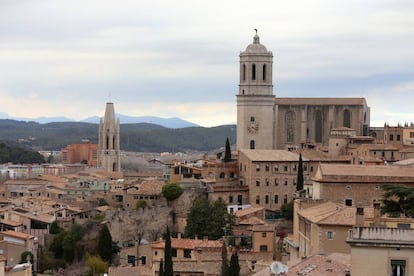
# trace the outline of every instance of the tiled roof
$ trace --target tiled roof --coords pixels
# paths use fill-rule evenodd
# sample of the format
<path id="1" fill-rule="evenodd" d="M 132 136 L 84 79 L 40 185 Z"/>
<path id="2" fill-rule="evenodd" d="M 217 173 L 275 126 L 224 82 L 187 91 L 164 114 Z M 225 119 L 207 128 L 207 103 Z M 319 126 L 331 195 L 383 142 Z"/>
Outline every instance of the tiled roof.
<path id="1" fill-rule="evenodd" d="M 287 161 L 298 162 L 299 160 L 299 154 L 285 150 L 266 150 L 256 149 L 254 150 L 244 149 L 239 151 L 245 155 L 249 160 L 254 161 L 259 161 L 263 162 L 268 161 Z M 303 158 L 303 161 L 310 161 L 306 158 Z"/>
<path id="2" fill-rule="evenodd" d="M 366 101 L 365 98 L 294 98 L 288 97 L 290 98 L 284 98 L 276 97 L 275 101 L 277 105 L 366 105 Z"/>
<path id="3" fill-rule="evenodd" d="M 319 171 L 312 180 L 323 182 L 353 182 L 351 181 L 359 182 L 376 183 L 374 182 L 401 181 L 414 182 L 414 171 L 411 167 L 403 166 L 395 166 L 373 165 L 366 166 L 362 165 L 342 165 L 320 164 Z M 317 175 L 321 173 L 320 177 Z"/>
<path id="4" fill-rule="evenodd" d="M 1 221 L 0 219 L 0 223 L 11 226 L 15 227 L 18 226 L 22 225 L 22 223 L 20 222 L 15 221 L 6 219 L 2 219 Z"/>
<path id="5" fill-rule="evenodd" d="M 160 195 L 162 191 L 162 187 L 164 186 L 165 182 L 166 181 L 153 179 L 151 180 L 145 180 L 138 184 L 133 186 L 139 188 L 137 189 L 128 189 L 128 194 L 148 195 Z"/>
<path id="6" fill-rule="evenodd" d="M 9 230 L 1 232 L 1 234 L 17 238 L 22 239 L 31 239 L 35 237 L 32 235 L 20 232 L 12 231 L 13 230 Z"/>
<path id="7" fill-rule="evenodd" d="M 246 208 L 239 210 L 235 212 L 235 216 L 238 217 L 246 216 L 246 215 L 254 213 L 259 211 L 263 211 L 264 209 L 264 207 L 249 207 L 247 208 Z"/>
<path id="8" fill-rule="evenodd" d="M 245 219 L 239 222 L 238 224 L 243 225 L 262 225 L 266 223 L 262 220 L 256 217 L 251 217 L 246 219 Z"/>
<path id="9" fill-rule="evenodd" d="M 352 157 L 347 155 L 335 156 L 331 156 L 327 153 L 322 151 L 312 150 L 304 150 L 303 149 L 302 154 L 303 159 L 307 159 L 311 161 L 323 161 L 340 162 L 344 163 L 346 162 L 350 162 L 352 158 Z"/>
<path id="10" fill-rule="evenodd" d="M 222 241 L 215 240 L 193 239 L 176 238 L 172 238 L 171 240 L 171 244 L 172 248 L 188 249 L 207 248 L 221 248 L 222 246 Z M 152 243 L 152 247 L 154 248 L 163 249 L 165 245 L 165 241 L 157 241 Z"/>
<path id="11" fill-rule="evenodd" d="M 309 276 L 318 276 L 322 275 L 326 276 L 330 275 L 334 276 L 339 275 L 345 275 L 346 272 L 350 271 L 350 254 L 334 253 L 327 255 L 316 255 L 312 256 L 289 268 L 287 275 L 288 276 L 304 275 Z"/>
<path id="12" fill-rule="evenodd" d="M 355 225 L 356 221 L 356 207 L 349 207 L 331 202 L 327 202 L 311 207 L 307 208 L 298 212 L 299 215 L 314 223 L 321 225 L 347 225 L 351 226 Z M 373 207 L 369 207 L 364 209 L 364 218 L 373 218 Z"/>
<path id="13" fill-rule="evenodd" d="M 414 158 L 409 158 L 411 159 L 407 159 L 392 163 L 391 165 L 403 166 L 407 166 L 414 165 Z"/>

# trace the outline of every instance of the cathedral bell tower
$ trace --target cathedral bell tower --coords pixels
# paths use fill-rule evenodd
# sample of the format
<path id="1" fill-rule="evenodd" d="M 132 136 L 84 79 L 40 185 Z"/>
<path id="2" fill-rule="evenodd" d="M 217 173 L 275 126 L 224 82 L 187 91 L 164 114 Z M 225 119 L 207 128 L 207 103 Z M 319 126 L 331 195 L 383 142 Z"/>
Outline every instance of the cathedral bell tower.
<path id="1" fill-rule="evenodd" d="M 99 135 L 98 154 L 97 158 L 98 162 L 98 167 L 102 168 L 108 172 L 121 172 L 120 155 L 120 124 L 119 119 L 115 118 L 114 103 L 107 103 L 106 106 L 104 118 L 100 118 L 99 131 Z"/>
<path id="2" fill-rule="evenodd" d="M 275 97 L 273 93 L 272 74 L 273 56 L 272 52 L 268 51 L 264 45 L 260 44 L 260 40 L 256 29 L 256 33 L 253 39 L 253 43 L 247 46 L 246 50 L 240 53 L 240 69 L 239 92 L 237 96 L 237 149 L 275 149 L 274 133 L 275 125 Z"/>

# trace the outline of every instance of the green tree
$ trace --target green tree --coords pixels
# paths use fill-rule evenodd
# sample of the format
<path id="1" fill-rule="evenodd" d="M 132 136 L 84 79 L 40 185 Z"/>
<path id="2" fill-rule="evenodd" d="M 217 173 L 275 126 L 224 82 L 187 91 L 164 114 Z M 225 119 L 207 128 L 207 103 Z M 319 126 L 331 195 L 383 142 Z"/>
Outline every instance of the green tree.
<path id="1" fill-rule="evenodd" d="M 229 144 L 229 140 L 227 137 L 226 141 L 225 152 L 224 158 L 224 162 L 228 162 L 232 160 L 231 151 L 230 142 Z"/>
<path id="2" fill-rule="evenodd" d="M 57 221 L 56 220 L 52 222 L 50 227 L 49 229 L 49 233 L 52 234 L 58 234 L 61 230 L 61 228 L 59 226 Z"/>
<path id="3" fill-rule="evenodd" d="M 64 252 L 62 244 L 67 232 L 63 231 L 56 236 L 54 238 L 51 244 L 50 245 L 49 250 L 54 253 L 54 257 L 58 259 L 63 257 L 63 252 Z"/>
<path id="4" fill-rule="evenodd" d="M 144 209 L 147 205 L 146 201 L 142 199 L 139 199 L 135 204 L 135 209 L 142 209 L 140 208 Z"/>
<path id="5" fill-rule="evenodd" d="M 296 191 L 300 191 L 301 190 L 304 188 L 304 184 L 303 167 L 302 154 L 300 154 L 299 158 L 298 171 L 297 176 L 297 180 Z"/>
<path id="6" fill-rule="evenodd" d="M 239 276 L 240 274 L 240 268 L 239 261 L 237 253 L 233 253 L 230 260 L 229 273 L 228 275 L 231 276 Z"/>
<path id="7" fill-rule="evenodd" d="M 159 271 L 159 276 L 165 276 L 164 273 L 164 264 L 163 259 L 160 260 Z"/>
<path id="8" fill-rule="evenodd" d="M 21 258 L 19 264 L 20 262 L 20 264 L 29 262 L 33 264 L 34 258 L 34 256 L 32 252 L 28 251 L 25 251 L 21 253 Z"/>
<path id="9" fill-rule="evenodd" d="M 74 259 L 75 257 L 76 241 L 74 236 L 72 232 L 68 232 L 63 239 L 62 244 L 63 251 L 63 255 L 66 261 L 71 263 Z"/>
<path id="10" fill-rule="evenodd" d="M 221 256 L 222 258 L 222 263 L 221 276 L 228 276 L 229 271 L 229 267 L 227 253 L 227 248 L 226 243 L 223 239 L 222 250 Z"/>
<path id="11" fill-rule="evenodd" d="M 165 240 L 164 257 L 165 262 L 164 267 L 164 276 L 173 276 L 173 266 L 172 255 L 171 240 L 171 236 L 169 228 L 167 226 L 166 238 Z"/>
<path id="12" fill-rule="evenodd" d="M 163 186 L 162 191 L 163 196 L 169 201 L 175 200 L 176 199 L 183 193 L 183 189 L 179 184 L 175 183 L 171 183 Z"/>
<path id="13" fill-rule="evenodd" d="M 382 210 L 381 208 L 382 213 L 387 213 L 393 217 L 398 217 L 402 215 L 409 217 L 414 217 L 414 188 L 407 187 L 402 185 L 386 184 L 381 187 L 384 192 L 383 197 L 383 205 Z"/>
<path id="14" fill-rule="evenodd" d="M 95 274 L 101 275 L 104 273 L 108 271 L 108 264 L 104 261 L 98 256 L 96 256 L 88 255 L 86 261 L 88 269 L 89 275 L 97 275 Z"/>
<path id="15" fill-rule="evenodd" d="M 283 217 L 288 220 L 293 220 L 293 201 L 290 202 L 282 205 L 280 210 Z"/>
<path id="16" fill-rule="evenodd" d="M 104 261 L 109 262 L 111 261 L 112 253 L 112 237 L 108 228 L 105 224 L 100 231 L 99 236 L 98 242 L 98 246 L 97 250 L 99 255 Z"/>
<path id="17" fill-rule="evenodd" d="M 184 235 L 189 238 L 194 238 L 195 236 L 202 237 L 208 237 L 209 239 L 216 240 L 231 233 L 231 229 L 234 222 L 234 217 L 227 213 L 225 203 L 221 200 L 219 200 L 212 202 L 205 198 L 198 198 L 193 203 L 187 217 L 187 225 L 185 229 Z"/>

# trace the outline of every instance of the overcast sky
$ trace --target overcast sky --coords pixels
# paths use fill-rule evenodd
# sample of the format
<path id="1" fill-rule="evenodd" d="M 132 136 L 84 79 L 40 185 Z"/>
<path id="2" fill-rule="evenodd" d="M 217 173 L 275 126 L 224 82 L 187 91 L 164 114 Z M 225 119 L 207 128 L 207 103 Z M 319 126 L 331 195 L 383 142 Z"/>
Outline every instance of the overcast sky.
<path id="1" fill-rule="evenodd" d="M 17 117 L 64 116 L 78 120 L 95 115 L 103 116 L 105 102 L 114 102 L 117 113 L 134 116 L 178 117 L 205 126 L 214 126 L 236 122 L 236 95 L 238 91 L 239 55 L 252 41 L 256 27 L 262 43 L 274 53 L 274 95 L 282 97 L 366 97 L 371 110 L 371 125 L 380 126 L 386 121 L 392 124 L 414 121 L 414 1 L 384 0 L 269 1 L 217 0 L 202 1 L 188 0 L 130 0 L 114 1 L 98 0 L 0 0 L 0 112 Z"/>

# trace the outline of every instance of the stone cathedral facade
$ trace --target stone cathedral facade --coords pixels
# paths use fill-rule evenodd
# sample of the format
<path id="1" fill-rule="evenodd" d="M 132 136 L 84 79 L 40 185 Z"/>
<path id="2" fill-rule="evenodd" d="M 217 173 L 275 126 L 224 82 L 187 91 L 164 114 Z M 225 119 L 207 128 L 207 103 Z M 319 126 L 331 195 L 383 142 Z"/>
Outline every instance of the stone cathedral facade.
<path id="1" fill-rule="evenodd" d="M 273 67 L 273 54 L 261 43 L 257 33 L 253 39 L 253 43 L 247 46 L 246 50 L 240 53 L 240 69 L 239 92 L 237 96 L 237 149 L 285 149 L 293 147 L 299 147 L 304 144 L 321 145 L 328 145 L 330 129 L 344 127 L 355 129 L 357 135 L 367 135 L 370 121 L 370 110 L 364 98 L 278 98 L 273 93 L 272 71 Z"/>
<path id="2" fill-rule="evenodd" d="M 121 172 L 120 149 L 120 124 L 119 119 L 115 118 L 114 103 L 107 103 L 106 106 L 104 118 L 100 118 L 99 131 L 99 138 L 97 158 L 98 162 L 98 167 L 103 169 L 108 172 Z"/>

